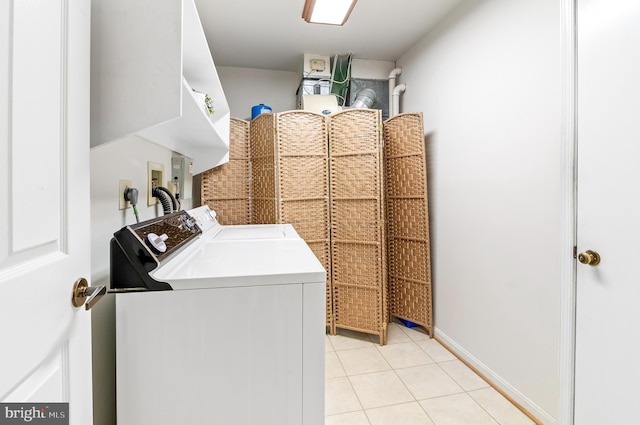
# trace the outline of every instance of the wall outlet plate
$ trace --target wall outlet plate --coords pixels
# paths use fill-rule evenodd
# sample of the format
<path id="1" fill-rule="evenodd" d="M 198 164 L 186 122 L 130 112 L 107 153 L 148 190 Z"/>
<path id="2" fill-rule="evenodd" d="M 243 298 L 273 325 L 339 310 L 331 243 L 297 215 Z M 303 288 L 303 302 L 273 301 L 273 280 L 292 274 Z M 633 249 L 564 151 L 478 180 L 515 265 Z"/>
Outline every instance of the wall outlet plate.
<path id="1" fill-rule="evenodd" d="M 127 202 L 124 197 L 125 189 L 133 187 L 132 186 L 132 181 L 130 180 L 126 180 L 123 179 L 119 180 L 118 192 L 119 206 L 119 210 L 123 210 L 126 209 L 131 208 L 131 204 L 128 200 Z"/>
<path id="2" fill-rule="evenodd" d="M 153 188 L 157 186 L 162 186 L 164 179 L 164 164 L 157 163 L 148 161 L 148 170 L 147 193 L 147 205 L 150 206 L 156 205 L 159 201 L 152 194 Z"/>

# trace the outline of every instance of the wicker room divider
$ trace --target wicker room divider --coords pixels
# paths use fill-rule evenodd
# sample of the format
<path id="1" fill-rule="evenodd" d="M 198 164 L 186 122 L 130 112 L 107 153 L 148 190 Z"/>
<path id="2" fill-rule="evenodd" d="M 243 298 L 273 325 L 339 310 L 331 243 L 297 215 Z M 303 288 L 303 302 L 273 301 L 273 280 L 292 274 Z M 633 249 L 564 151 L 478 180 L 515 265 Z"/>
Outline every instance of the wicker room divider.
<path id="1" fill-rule="evenodd" d="M 329 131 L 330 194 L 331 214 L 331 252 L 333 279 L 333 298 L 334 328 L 343 328 L 378 335 L 382 346 L 386 341 L 387 311 L 387 298 L 383 194 L 381 111 L 368 109 L 351 109 L 329 116 Z"/>
<path id="2" fill-rule="evenodd" d="M 419 324 L 433 337 L 432 302 L 426 170 L 422 114 L 401 114 L 382 123 L 380 110 L 351 109 L 327 117 L 312 112 L 296 111 L 260 115 L 250 122 L 232 119 L 232 150 L 238 152 L 244 141 L 248 142 L 247 153 L 251 164 L 245 168 L 223 166 L 204 173 L 202 180 L 202 196 L 221 216 L 240 217 L 223 211 L 230 210 L 225 202 L 237 201 L 235 189 L 245 195 L 245 186 L 233 182 L 244 179 L 226 175 L 232 172 L 242 176 L 249 175 L 251 196 L 248 209 L 241 207 L 242 212 L 248 211 L 248 223 L 291 223 L 315 254 L 327 271 L 326 324 L 333 335 L 340 328 L 378 335 L 381 344 L 385 344 L 387 323 L 391 316 Z M 242 160 L 234 152 L 229 162 Z"/>
<path id="3" fill-rule="evenodd" d="M 385 145 L 384 152 L 386 187 L 388 259 L 390 316 L 401 318 L 423 326 L 433 338 L 433 333 L 430 248 L 426 165 L 423 118 L 421 113 L 404 113 L 385 121 L 384 126 Z"/>
<path id="4" fill-rule="evenodd" d="M 201 205 L 208 205 L 212 210 L 216 211 L 219 222 L 225 225 L 250 224 L 251 220 L 251 185 L 249 139 L 249 122 L 232 117 L 230 127 L 230 139 L 229 162 L 203 173 L 201 179 Z"/>
<path id="5" fill-rule="evenodd" d="M 251 124 L 252 177 L 254 196 L 252 206 L 253 223 L 291 223 L 298 233 L 306 242 L 327 271 L 326 324 L 332 329 L 333 317 L 330 248 L 328 166 L 326 118 L 320 114 L 304 111 L 291 111 L 275 114 L 263 114 L 255 118 Z"/>

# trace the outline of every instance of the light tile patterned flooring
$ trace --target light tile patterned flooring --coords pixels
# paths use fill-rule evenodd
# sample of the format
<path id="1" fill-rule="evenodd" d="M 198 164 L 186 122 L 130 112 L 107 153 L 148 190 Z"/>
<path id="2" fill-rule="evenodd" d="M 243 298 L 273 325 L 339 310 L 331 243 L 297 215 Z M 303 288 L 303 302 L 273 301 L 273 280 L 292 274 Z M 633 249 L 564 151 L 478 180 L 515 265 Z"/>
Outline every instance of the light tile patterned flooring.
<path id="1" fill-rule="evenodd" d="M 408 328 L 396 323 L 391 323 L 388 328 L 387 345 L 379 346 L 378 337 L 355 332 L 339 330 L 337 336 L 326 336 L 326 386 L 325 425 L 530 425 L 534 423 L 436 341 L 430 338 L 422 331 Z"/>

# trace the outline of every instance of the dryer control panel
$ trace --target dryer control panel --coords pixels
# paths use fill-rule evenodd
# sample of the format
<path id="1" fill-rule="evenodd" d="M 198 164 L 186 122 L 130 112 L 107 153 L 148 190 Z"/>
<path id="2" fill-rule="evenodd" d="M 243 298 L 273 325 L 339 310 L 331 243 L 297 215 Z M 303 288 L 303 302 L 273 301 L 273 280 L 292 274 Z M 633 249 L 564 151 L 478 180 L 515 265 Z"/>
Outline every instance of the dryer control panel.
<path id="1" fill-rule="evenodd" d="M 196 224 L 195 220 L 184 211 L 171 214 L 133 225 L 128 226 L 149 249 L 159 263 L 176 253 L 184 246 L 201 234 L 201 231 Z M 164 242 L 166 246 L 166 250 L 161 250 L 154 246 L 149 238 L 151 234 L 157 235 L 159 237 L 163 235 L 168 236 Z"/>
<path id="2" fill-rule="evenodd" d="M 110 267 L 111 291 L 126 291 L 163 290 L 172 289 L 168 283 L 156 281 L 149 276 L 149 272 L 157 268 L 160 264 L 179 252 L 201 235 L 202 231 L 194 218 L 184 211 L 174 213 L 132 225 L 124 227 L 115 233 L 110 243 Z"/>

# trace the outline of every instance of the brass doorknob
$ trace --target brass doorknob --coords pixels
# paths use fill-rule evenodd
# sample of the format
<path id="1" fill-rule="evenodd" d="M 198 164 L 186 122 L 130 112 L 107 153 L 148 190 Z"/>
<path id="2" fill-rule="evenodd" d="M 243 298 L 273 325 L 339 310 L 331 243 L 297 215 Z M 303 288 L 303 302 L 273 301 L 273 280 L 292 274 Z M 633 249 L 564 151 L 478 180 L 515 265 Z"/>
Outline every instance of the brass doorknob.
<path id="1" fill-rule="evenodd" d="M 84 278 L 78 278 L 74 284 L 72 296 L 72 303 L 74 307 L 80 307 L 84 304 L 87 311 L 92 308 L 106 292 L 106 287 L 102 286 L 90 287 L 87 280 Z"/>
<path id="2" fill-rule="evenodd" d="M 599 264 L 601 260 L 600 256 L 597 252 L 590 250 L 588 250 L 578 255 L 578 261 L 583 264 L 593 266 L 595 266 Z"/>

